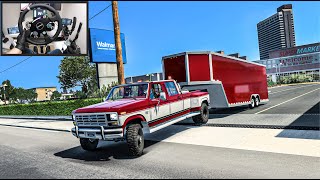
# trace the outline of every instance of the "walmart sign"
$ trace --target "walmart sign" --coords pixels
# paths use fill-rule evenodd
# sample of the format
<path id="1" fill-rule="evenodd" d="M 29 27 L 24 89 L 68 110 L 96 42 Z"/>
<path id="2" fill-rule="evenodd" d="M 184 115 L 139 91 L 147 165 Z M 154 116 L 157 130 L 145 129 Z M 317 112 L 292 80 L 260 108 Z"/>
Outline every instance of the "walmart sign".
<path id="1" fill-rule="evenodd" d="M 116 52 L 114 36 L 114 32 L 110 30 L 106 30 L 100 29 L 91 28 L 89 29 L 90 35 L 90 42 L 91 40 L 90 46 L 91 44 L 90 53 L 91 61 L 95 63 L 116 63 Z M 127 62 L 126 56 L 125 41 L 125 37 L 123 33 L 121 33 L 120 36 L 122 48 L 122 53 L 123 63 L 126 64 Z"/>

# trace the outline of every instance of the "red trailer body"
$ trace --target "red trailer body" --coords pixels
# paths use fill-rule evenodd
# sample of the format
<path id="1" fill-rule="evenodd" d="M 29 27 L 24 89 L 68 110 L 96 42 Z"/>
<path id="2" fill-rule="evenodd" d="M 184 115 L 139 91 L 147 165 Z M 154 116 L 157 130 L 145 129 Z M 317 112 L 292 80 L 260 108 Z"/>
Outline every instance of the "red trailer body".
<path id="1" fill-rule="evenodd" d="M 186 52 L 163 57 L 162 59 L 164 79 L 173 79 L 177 81 L 182 88 L 190 91 L 197 90 L 205 91 L 209 92 L 211 101 L 211 107 L 216 108 L 221 108 L 245 105 L 251 105 L 252 101 L 256 101 L 257 105 L 268 101 L 267 79 L 265 66 L 245 60 L 208 51 L 202 52 Z"/>

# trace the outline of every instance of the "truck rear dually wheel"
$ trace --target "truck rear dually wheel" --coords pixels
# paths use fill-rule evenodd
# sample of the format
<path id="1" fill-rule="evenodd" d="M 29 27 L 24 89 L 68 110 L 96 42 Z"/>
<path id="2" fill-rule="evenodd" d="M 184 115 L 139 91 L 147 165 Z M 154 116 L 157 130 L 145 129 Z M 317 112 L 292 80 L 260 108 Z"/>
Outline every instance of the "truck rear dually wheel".
<path id="1" fill-rule="evenodd" d="M 255 103 L 256 99 L 255 97 L 252 97 L 249 105 L 249 108 L 252 109 L 255 107 Z"/>
<path id="2" fill-rule="evenodd" d="M 256 97 L 255 100 L 255 107 L 258 107 L 260 102 L 260 98 L 258 97 Z"/>
<path id="3" fill-rule="evenodd" d="M 209 109 L 207 104 L 206 103 L 202 103 L 200 111 L 200 114 L 196 116 L 193 116 L 192 118 L 195 124 L 206 124 L 208 122 L 209 114 Z"/>
<path id="4" fill-rule="evenodd" d="M 129 124 L 127 128 L 127 142 L 129 150 L 129 154 L 137 157 L 142 155 L 143 154 L 144 144 L 144 137 L 142 128 L 140 124 Z"/>
<path id="5" fill-rule="evenodd" d="M 97 148 L 99 140 L 98 139 L 94 139 L 80 138 L 80 143 L 82 148 L 85 150 L 89 151 L 93 151 Z"/>

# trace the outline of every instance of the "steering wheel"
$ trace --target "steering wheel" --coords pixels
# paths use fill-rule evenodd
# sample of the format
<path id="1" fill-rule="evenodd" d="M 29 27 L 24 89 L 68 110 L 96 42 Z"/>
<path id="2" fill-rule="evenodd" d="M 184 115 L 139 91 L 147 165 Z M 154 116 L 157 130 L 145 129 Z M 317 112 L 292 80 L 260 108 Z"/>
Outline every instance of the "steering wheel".
<path id="1" fill-rule="evenodd" d="M 62 29 L 62 21 L 60 16 L 58 12 L 52 7 L 48 5 L 44 4 L 34 4 L 36 5 L 32 5 L 23 11 L 20 15 L 18 23 L 18 26 L 20 33 L 24 30 L 22 23 L 24 22 L 25 18 L 26 15 L 29 11 L 34 10 L 39 8 L 43 10 L 47 10 L 54 14 L 53 15 L 52 17 L 48 17 L 48 13 L 43 15 L 43 16 L 36 19 L 31 22 L 26 23 L 26 30 L 25 30 L 27 35 L 26 40 L 28 42 L 35 45 L 46 45 L 54 41 L 59 35 Z M 58 27 L 56 33 L 51 37 L 49 36 L 47 31 L 51 31 L 54 29 L 55 23 L 56 22 L 58 22 Z M 42 34 L 44 38 L 40 38 L 41 33 Z"/>

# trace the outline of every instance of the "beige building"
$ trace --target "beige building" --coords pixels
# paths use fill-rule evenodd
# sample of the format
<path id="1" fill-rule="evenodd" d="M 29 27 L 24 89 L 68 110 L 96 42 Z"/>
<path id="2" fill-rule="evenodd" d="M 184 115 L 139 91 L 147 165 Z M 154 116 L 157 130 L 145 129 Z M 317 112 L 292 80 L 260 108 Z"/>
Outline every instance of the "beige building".
<path id="1" fill-rule="evenodd" d="M 36 88 L 31 88 L 37 93 L 37 97 L 36 101 L 45 101 L 50 100 L 53 92 L 57 90 L 56 87 L 40 87 Z"/>

